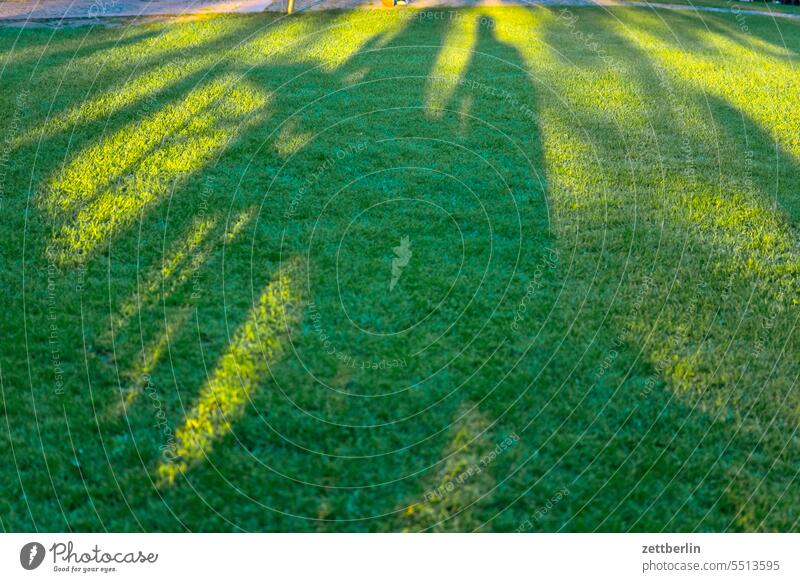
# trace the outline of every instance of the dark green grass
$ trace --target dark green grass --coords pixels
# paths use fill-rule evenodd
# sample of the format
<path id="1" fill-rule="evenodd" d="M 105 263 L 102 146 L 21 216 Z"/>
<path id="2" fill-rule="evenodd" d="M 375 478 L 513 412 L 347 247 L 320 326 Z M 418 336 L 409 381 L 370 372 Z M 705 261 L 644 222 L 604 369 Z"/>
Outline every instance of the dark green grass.
<path id="1" fill-rule="evenodd" d="M 307 14 L 287 21 L 270 16 L 232 16 L 110 29 L 0 30 L 3 147 L 2 358 L 0 517 L 5 530 L 488 530 L 797 530 L 799 515 L 797 309 L 798 130 L 796 57 L 800 39 L 798 25 L 751 17 L 745 33 L 732 17 L 572 9 L 572 17 L 550 10 L 494 9 L 403 20 L 383 12 Z M 392 259 L 405 236 L 413 253 L 391 291 Z"/>

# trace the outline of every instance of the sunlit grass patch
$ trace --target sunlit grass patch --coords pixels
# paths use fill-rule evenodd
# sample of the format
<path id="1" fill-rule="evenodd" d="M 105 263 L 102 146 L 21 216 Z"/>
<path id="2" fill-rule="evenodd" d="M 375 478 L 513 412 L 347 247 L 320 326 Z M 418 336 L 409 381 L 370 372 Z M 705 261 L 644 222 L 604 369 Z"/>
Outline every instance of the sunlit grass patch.
<path id="1" fill-rule="evenodd" d="M 179 188 L 183 178 L 196 171 L 224 147 L 268 102 L 261 93 L 245 84 L 238 84 L 234 77 L 215 81 L 192 91 L 182 103 L 169 106 L 138 124 L 126 128 L 85 151 L 78 153 L 75 160 L 62 171 L 51 186 L 43 205 L 63 220 L 59 214 L 73 214 L 54 236 L 51 253 L 61 260 L 73 261 L 92 252 L 122 226 L 129 223 L 146 205 Z"/>
<path id="2" fill-rule="evenodd" d="M 476 10 L 458 14 L 461 18 L 456 19 L 448 31 L 429 78 L 426 97 L 426 107 L 433 116 L 441 116 L 441 109 L 446 108 L 460 82 L 464 82 L 464 76 L 468 65 L 473 56 L 478 30 L 481 25 L 479 12 Z"/>
<path id="3" fill-rule="evenodd" d="M 383 46 L 407 26 L 407 20 L 397 14 L 355 11 L 339 13 L 331 18 L 312 13 L 297 19 L 286 19 L 269 27 L 232 50 L 232 56 L 241 62 L 255 67 L 279 62 L 315 64 L 326 70 L 333 70 L 345 63 L 350 57 L 366 47 L 373 49 Z"/>
<path id="4" fill-rule="evenodd" d="M 18 144 L 41 139 L 45 139 L 60 131 L 69 131 L 77 126 L 99 120 L 104 120 L 113 114 L 132 104 L 141 103 L 141 110 L 146 113 L 154 113 L 153 109 L 157 108 L 158 102 L 154 95 L 189 74 L 200 69 L 203 65 L 208 66 L 212 62 L 206 58 L 205 62 L 199 60 L 165 65 L 153 70 L 148 70 L 141 75 L 124 81 L 120 85 L 84 101 L 79 105 L 49 121 L 45 126 L 27 133 L 24 138 L 17 140 Z"/>
<path id="5" fill-rule="evenodd" d="M 401 516 L 403 530 L 414 532 L 430 528 L 434 531 L 441 531 L 448 522 L 458 523 L 457 530 L 470 532 L 481 524 L 470 517 L 469 506 L 480 501 L 480 497 L 488 494 L 495 483 L 492 475 L 490 458 L 487 454 L 492 449 L 490 423 L 471 402 L 458 410 L 458 418 L 449 431 L 450 442 L 442 453 L 444 460 L 426 476 L 425 482 L 427 486 L 420 499 L 412 500 Z"/>
<path id="6" fill-rule="evenodd" d="M 285 350 L 283 343 L 290 328 L 296 323 L 301 301 L 302 269 L 295 263 L 283 267 L 273 276 L 243 325 L 236 333 L 206 385 L 202 389 L 195 404 L 187 414 L 182 426 L 177 429 L 174 455 L 158 467 L 158 475 L 165 483 L 173 483 L 178 476 L 203 459 L 210 453 L 213 444 L 230 432 L 236 419 L 244 414 L 254 390 L 268 381 L 271 367 Z"/>
<path id="7" fill-rule="evenodd" d="M 705 51 L 688 50 L 684 44 L 688 41 L 679 34 L 672 38 L 662 22 L 650 14 L 631 15 L 631 23 L 636 25 L 629 33 L 656 61 L 659 65 L 697 90 L 720 97 L 756 121 L 773 136 L 777 144 L 793 155 L 796 161 L 800 162 L 800 112 L 794 105 L 800 98 L 800 74 L 789 58 L 776 58 L 776 54 L 764 53 L 756 38 L 756 48 L 749 47 L 733 40 L 727 34 L 706 30 L 700 25 L 696 35 L 696 42 L 704 43 Z M 660 31 L 660 39 L 654 31 Z"/>

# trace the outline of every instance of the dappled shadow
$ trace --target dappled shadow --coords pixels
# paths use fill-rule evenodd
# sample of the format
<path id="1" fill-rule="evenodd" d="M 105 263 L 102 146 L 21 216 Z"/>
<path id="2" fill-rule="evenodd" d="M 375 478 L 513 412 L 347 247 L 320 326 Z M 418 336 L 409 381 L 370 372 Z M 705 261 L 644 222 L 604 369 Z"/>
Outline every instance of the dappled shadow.
<path id="1" fill-rule="evenodd" d="M 771 325 L 769 313 L 784 312 L 793 302 L 778 281 L 792 281 L 794 258 L 777 259 L 776 253 L 793 252 L 793 238 L 766 198 L 760 200 L 735 182 L 736 173 L 724 157 L 716 171 L 706 161 L 721 137 L 713 116 L 703 115 L 703 93 L 668 87 L 654 69 L 641 70 L 642 57 L 651 54 L 623 44 L 612 64 L 622 68 L 627 84 L 636 79 L 633 92 L 610 72 L 594 70 L 586 77 L 595 88 L 601 78 L 604 91 L 593 95 L 574 91 L 581 83 L 566 85 L 530 60 L 534 75 L 562 91 L 579 122 L 593 132 L 598 125 L 598 113 L 616 102 L 607 95 L 627 95 L 611 113 L 616 130 L 590 142 L 567 164 L 571 178 L 585 176 L 569 188 L 582 199 L 570 208 L 584 231 L 600 227 L 609 241 L 605 252 L 627 253 L 605 264 L 629 268 L 632 276 L 643 271 L 652 281 L 647 285 L 627 283 L 624 269 L 605 274 L 619 285 L 616 297 L 608 304 L 610 321 L 620 328 L 622 341 L 639 343 L 656 371 L 656 383 L 663 381 L 690 407 L 690 415 L 708 415 L 713 423 L 698 439 L 688 439 L 689 424 L 682 420 L 669 447 L 681 446 L 684 461 L 666 476 L 668 485 L 697 483 L 684 492 L 687 501 L 661 525 L 645 525 L 655 504 L 669 495 L 662 490 L 627 527 L 699 527 L 756 529 L 792 526 L 795 516 L 775 514 L 766 503 L 744 514 L 740 496 L 757 493 L 758 483 L 728 482 L 746 464 L 743 476 L 769 472 L 780 482 L 767 498 L 776 503 L 795 476 L 790 464 L 779 470 L 787 443 L 787 428 L 797 425 L 794 413 L 769 430 L 784 436 L 770 445 L 760 435 L 785 408 L 782 398 L 761 391 L 753 396 L 751 387 L 763 385 L 767 377 L 755 371 L 756 348 L 737 338 L 762 338 Z M 619 198 L 604 193 L 590 176 L 605 174 L 623 152 L 631 168 L 629 189 Z M 628 492 L 626 498 L 640 493 L 652 478 L 661 478 L 662 452 Z M 598 55 L 577 44 L 569 48 L 567 57 L 581 63 L 597 61 Z M 776 389 L 784 397 L 791 393 L 794 380 L 791 366 L 784 362 L 780 367 L 786 384 Z M 599 527 L 607 528 L 625 513 L 623 501 L 608 510 Z M 637 98 L 656 85 L 667 95 L 663 102 L 651 103 Z M 662 397 L 650 386 L 640 393 L 636 408 Z M 663 138 L 675 132 L 687 133 L 692 150 Z M 561 191 L 563 171 L 552 167 L 550 175 L 556 199 Z M 561 145 L 574 131 L 563 121 L 555 132 Z M 697 471 L 701 458 L 712 459 L 715 471 Z M 646 38 L 654 23 L 644 29 L 631 29 L 631 38 Z M 687 500 L 702 492 L 708 501 L 706 508 Z M 756 444 L 765 454 L 766 466 L 756 466 Z M 625 26 L 610 18 L 604 20 L 610 33 Z M 634 215 L 633 232 L 626 233 L 625 213 Z M 614 239 L 621 234 L 631 242 L 614 250 Z M 643 436 L 634 449 L 639 464 L 642 460 Z M 601 165 L 592 173 L 591 155 L 597 155 Z M 731 459 L 734 450 L 743 456 L 739 466 Z M 692 33 L 692 39 L 706 42 L 702 33 Z M 613 175 L 613 183 L 623 183 L 623 175 Z M 553 47 L 565 46 L 554 38 L 548 42 Z M 754 320 L 747 312 L 762 314 Z M 779 363 L 765 362 L 767 369 Z M 686 473 L 694 465 L 693 478 Z"/>
<path id="2" fill-rule="evenodd" d="M 663 435 L 673 434 L 687 411 L 664 394 L 636 401 L 636 377 L 646 377 L 651 373 L 637 361 L 635 351 L 624 347 L 627 337 L 614 331 L 615 302 L 624 303 L 621 286 L 647 295 L 647 288 L 636 268 L 626 273 L 631 244 L 608 227 L 631 219 L 630 214 L 616 214 L 617 193 L 609 189 L 614 179 L 599 163 L 623 158 L 630 145 L 616 135 L 598 151 L 585 132 L 599 128 L 609 135 L 620 112 L 628 112 L 636 96 L 619 83 L 619 72 L 603 66 L 589 73 L 574 69 L 550 52 L 564 45 L 563 39 L 549 39 L 547 30 L 556 23 L 555 15 L 544 11 L 521 11 L 506 20 L 507 13 L 497 14 L 497 37 L 517 48 L 533 79 L 537 96 L 536 119 L 543 135 L 542 160 L 547 179 L 557 263 L 542 286 L 535 286 L 537 311 L 526 316 L 525 334 L 518 341 L 519 359 L 505 358 L 517 370 L 497 392 L 496 405 L 503 415 L 511 402 L 516 410 L 536 411 L 524 427 L 516 427 L 523 440 L 516 466 L 508 460 L 507 475 L 491 493 L 490 503 L 497 509 L 486 528 L 506 530 L 520 527 L 520 511 L 532 510 L 566 486 L 579 501 L 598 495 L 588 511 L 576 501 L 565 502 L 534 526 L 546 530 L 561 527 L 582 530 L 593 527 L 619 529 L 632 526 L 640 516 L 625 508 L 624 515 L 603 523 L 625 501 L 628 506 L 672 484 L 670 476 L 650 469 L 675 441 L 664 442 Z M 620 486 L 632 478 L 643 481 L 636 491 Z M 681 442 L 682 454 L 690 454 L 691 445 Z M 527 267 L 535 272 L 540 266 L 532 260 Z M 674 484 L 685 492 L 689 489 L 684 482 Z M 643 435 L 640 427 L 646 422 L 650 429 Z M 614 256 L 624 258 L 614 266 Z M 569 50 L 583 51 L 579 44 Z M 609 449 L 609 438 L 617 440 Z M 642 527 L 653 528 L 652 520 Z"/>
<path id="3" fill-rule="evenodd" d="M 777 60 L 795 61 L 798 57 L 798 45 L 793 46 L 786 41 L 794 40 L 794 36 L 784 36 L 782 29 L 784 25 L 790 30 L 792 23 L 780 22 L 772 22 L 767 19 L 749 19 L 745 18 L 742 22 L 737 22 L 716 18 L 704 20 L 704 24 L 709 31 L 725 37 L 730 41 L 738 43 L 743 49 L 753 51 Z"/>
<path id="4" fill-rule="evenodd" d="M 66 263 L 83 260 L 123 228 L 128 227 L 147 205 L 161 198 L 172 188 L 177 188 L 181 177 L 197 171 L 232 140 L 241 129 L 263 113 L 268 101 L 264 95 L 234 78 L 223 78 L 191 91 L 180 105 L 155 113 L 140 124 L 128 127 L 78 155 L 77 159 L 63 170 L 49 189 L 48 198 L 44 203 L 63 225 L 55 234 L 49 251 L 56 260 Z"/>
<path id="5" fill-rule="evenodd" d="M 106 49 L 87 52 L 80 48 L 72 53 L 65 51 L 54 54 L 45 49 L 31 71 L 32 80 L 48 85 L 59 87 L 60 91 L 52 95 L 46 109 L 41 112 L 47 117 L 44 124 L 29 127 L 11 144 L 15 149 L 69 131 L 76 133 L 78 138 L 96 138 L 92 121 L 101 121 L 105 124 L 98 129 L 106 131 L 114 115 L 146 114 L 159 107 L 165 90 L 203 67 L 208 69 L 220 60 L 219 50 L 209 50 L 209 44 L 225 43 L 235 44 L 254 35 L 261 29 L 246 21 L 227 23 L 212 20 L 165 25 L 146 26 L 151 30 L 147 34 L 124 36 L 103 44 Z M 72 105 L 76 100 L 64 104 L 60 94 L 79 86 L 85 93 L 79 105 Z M 111 29 L 100 34 L 116 36 Z M 113 79 L 107 86 L 106 79 Z"/>
<path id="6" fill-rule="evenodd" d="M 529 368 L 545 367 L 545 357 L 530 358 L 520 371 L 516 366 L 532 335 L 525 332 L 547 319 L 555 297 L 545 291 L 532 302 L 531 290 L 544 286 L 557 295 L 559 280 L 551 271 L 542 277 L 542 265 L 552 260 L 550 221 L 543 163 L 541 129 L 536 120 L 536 93 L 519 87 L 527 75 L 517 48 L 497 38 L 498 23 L 493 14 L 478 9 L 459 12 L 459 18 L 446 24 L 447 30 L 425 85 L 424 108 L 442 134 L 459 141 L 498 174 L 499 182 L 479 189 L 487 205 L 502 207 L 504 194 L 512 197 L 516 203 L 491 216 L 493 231 L 486 234 L 495 251 L 484 264 L 475 259 L 469 270 L 487 268 L 493 280 L 485 290 L 495 297 L 496 304 L 480 308 L 491 313 L 481 327 L 476 344 L 450 345 L 445 337 L 442 347 L 471 361 L 480 369 L 502 368 L 503 373 L 496 376 L 462 372 L 458 365 L 436 372 L 453 390 L 447 398 L 460 403 L 447 420 L 448 437 L 434 466 L 428 468 L 413 495 L 404 499 L 397 520 L 377 526 L 391 530 L 422 531 L 469 531 L 480 528 L 486 519 L 502 506 L 493 495 L 498 482 L 534 443 L 530 440 L 514 455 L 506 451 L 508 434 L 523 429 L 518 419 L 509 413 L 525 394 L 519 390 Z M 475 313 L 462 318 L 463 324 L 475 318 Z M 438 154 L 446 159 L 446 149 L 441 145 Z M 503 223 L 518 222 L 517 231 Z M 496 449 L 500 441 L 505 460 Z"/>
<path id="7" fill-rule="evenodd" d="M 18 30 L 13 36 L 12 47 L 0 54 L 0 60 L 5 68 L 3 77 L 10 72 L 12 63 L 16 72 L 24 73 L 35 66 L 45 68 L 78 60 L 85 63 L 98 55 L 107 55 L 110 49 L 132 48 L 159 34 L 157 30 L 139 30 L 130 27 L 120 30 L 118 34 L 112 34 L 110 39 L 83 44 L 76 50 L 73 45 L 75 35 L 83 36 L 95 32 L 89 29 L 76 31 L 37 31 L 33 33 L 42 36 L 41 45 L 31 39 L 30 30 L 25 40 L 30 44 L 23 49 L 17 46 L 20 36 Z"/>
<path id="8" fill-rule="evenodd" d="M 267 381 L 271 366 L 285 349 L 281 338 L 287 335 L 289 326 L 294 326 L 300 310 L 303 274 L 300 265 L 286 264 L 274 275 L 251 312 L 247 320 L 231 339 L 229 346 L 180 427 L 176 430 L 174 450 L 158 468 L 159 478 L 170 484 L 181 474 L 205 458 L 210 452 L 212 445 L 230 432 L 232 423 L 245 412 L 247 405 L 251 403 L 252 392 Z"/>
<path id="9" fill-rule="evenodd" d="M 749 104 L 722 86 L 711 55 L 720 48 L 762 63 L 770 80 L 788 71 L 745 52 L 737 34 L 728 46 L 713 25 L 688 31 L 695 52 L 675 62 L 688 87 L 657 103 L 647 99 L 670 91 L 659 73 L 670 37 L 645 17 L 631 16 L 632 42 L 613 17 L 590 14 L 607 47 L 605 57 L 581 39 L 558 10 L 460 10 L 461 19 L 415 20 L 349 13 L 305 15 L 258 34 L 262 16 L 228 34 L 221 25 L 180 67 L 152 67 L 158 58 L 177 54 L 164 44 L 128 72 L 131 85 L 102 82 L 83 106 L 67 105 L 46 128 L 45 153 L 59 150 L 69 130 L 77 147 L 60 172 L 45 158 L 37 200 L 48 213 L 33 219 L 31 249 L 70 275 L 88 270 L 82 291 L 65 290 L 71 342 L 86 345 L 87 363 L 66 373 L 81 386 L 91 377 L 95 393 L 70 396 L 65 411 L 76 420 L 87 410 L 108 410 L 80 462 L 108 467 L 97 483 L 123 483 L 101 512 L 119 519 L 142 518 L 147 529 L 516 529 L 559 490 L 570 494 L 532 522 L 532 530 L 793 528 L 792 468 L 787 438 L 796 419 L 790 363 L 760 358 L 747 339 L 761 343 L 761 354 L 796 353 L 791 328 L 774 337 L 763 319 L 790 312 L 796 276 L 793 231 L 773 205 L 772 193 L 794 218 L 797 203 L 785 187 L 772 190 L 775 174 L 755 160 L 749 178 L 732 170 L 742 144 L 760 153 L 777 137 L 780 177 L 792 184 L 797 152 L 787 128 L 762 111 L 767 87 Z M 520 437 L 452 495 L 425 495 L 462 476 L 512 432 Z M 388 288 L 392 251 L 407 236 L 414 255 L 393 291 Z M 92 529 L 97 523 L 78 495 L 66 495 L 70 521 Z M 217 44 L 242 30 L 252 34 L 216 59 Z M 430 315 L 417 334 L 397 331 Z M 57 442 L 61 419 L 56 417 L 45 438 Z M 127 518 L 118 509 L 130 500 L 136 508 Z"/>
<path id="10" fill-rule="evenodd" d="M 662 47 L 643 47 L 661 69 L 674 76 L 673 85 L 704 111 L 712 130 L 703 139 L 716 150 L 717 180 L 703 179 L 705 172 L 700 167 L 694 184 L 684 185 L 688 195 L 679 199 L 687 225 L 708 250 L 708 270 L 729 283 L 729 288 L 708 289 L 726 298 L 724 304 L 711 294 L 706 300 L 718 310 L 696 354 L 683 362 L 685 377 L 677 386 L 702 387 L 704 404 L 724 402 L 734 410 L 736 421 L 727 456 L 734 458 L 725 497 L 737 507 L 728 527 L 747 529 L 790 529 L 796 527 L 798 517 L 793 515 L 794 497 L 788 494 L 799 470 L 792 461 L 798 416 L 797 365 L 786 356 L 800 349 L 795 338 L 793 312 L 799 300 L 797 282 L 800 260 L 796 234 L 798 199 L 794 194 L 798 165 L 796 136 L 788 129 L 795 123 L 769 85 L 779 78 L 782 85 L 793 73 L 787 69 L 779 73 L 773 68 L 786 66 L 756 52 L 747 53 L 732 47 L 726 37 L 708 34 L 708 42 L 720 56 L 735 58 L 736 66 L 716 65 L 682 56 L 678 39 Z M 758 61 L 752 69 L 766 74 L 755 81 L 743 77 L 739 65 L 752 59 Z M 637 38 L 646 39 L 644 30 L 637 29 Z M 779 319 L 790 324 L 776 326 Z"/>

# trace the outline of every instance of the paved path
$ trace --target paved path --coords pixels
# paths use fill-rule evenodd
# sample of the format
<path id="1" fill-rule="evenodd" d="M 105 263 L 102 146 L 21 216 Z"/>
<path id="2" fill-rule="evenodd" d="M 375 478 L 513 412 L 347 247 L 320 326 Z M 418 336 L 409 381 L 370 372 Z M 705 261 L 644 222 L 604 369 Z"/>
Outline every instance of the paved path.
<path id="1" fill-rule="evenodd" d="M 29 20 L 59 19 L 72 20 L 120 17 L 177 15 L 233 12 L 240 13 L 285 10 L 286 0 L 0 0 L 0 20 L 22 22 Z M 626 2 L 622 0 L 512 0 L 411 0 L 412 5 L 417 8 L 492 5 L 518 5 L 531 4 L 549 6 L 621 6 L 646 8 L 655 7 L 662 9 L 719 13 L 736 13 L 731 8 L 669 4 L 648 4 L 641 2 Z M 308 9 L 313 10 L 335 8 L 383 8 L 381 0 L 296 0 L 296 6 L 302 10 Z M 786 13 L 764 10 L 753 10 L 742 8 L 741 13 L 749 15 L 759 15 L 795 19 L 800 18 L 800 13 Z"/>
<path id="2" fill-rule="evenodd" d="M 269 8 L 274 0 L 0 0 L 0 19 L 16 20 L 35 19 L 75 19 L 141 16 L 198 14 L 205 13 L 244 12 L 259 12 Z"/>

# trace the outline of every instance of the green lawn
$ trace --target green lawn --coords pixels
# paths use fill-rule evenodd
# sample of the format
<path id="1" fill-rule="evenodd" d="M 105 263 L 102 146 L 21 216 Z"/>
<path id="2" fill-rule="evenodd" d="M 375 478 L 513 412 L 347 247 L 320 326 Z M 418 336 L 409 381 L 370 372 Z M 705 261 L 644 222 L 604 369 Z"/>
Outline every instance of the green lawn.
<path id="1" fill-rule="evenodd" d="M 723 8 L 736 13 L 743 13 L 749 18 L 746 14 L 747 11 L 757 11 L 777 13 L 787 13 L 800 15 L 800 7 L 789 4 L 780 4 L 772 1 L 756 0 L 749 1 L 739 0 L 625 0 L 627 1 L 653 5 L 664 4 L 685 5 L 689 8 L 699 8 L 701 11 L 703 7 Z"/>
<path id="2" fill-rule="evenodd" d="M 0 29 L 0 175 L 2 242 L 0 524 L 4 530 L 617 531 L 800 530 L 800 419 L 798 305 L 800 190 L 800 23 L 748 16 L 746 30 L 730 15 L 615 9 L 508 8 L 447 12 L 318 12 L 285 19 L 272 15 L 225 16 L 114 28 Z"/>

